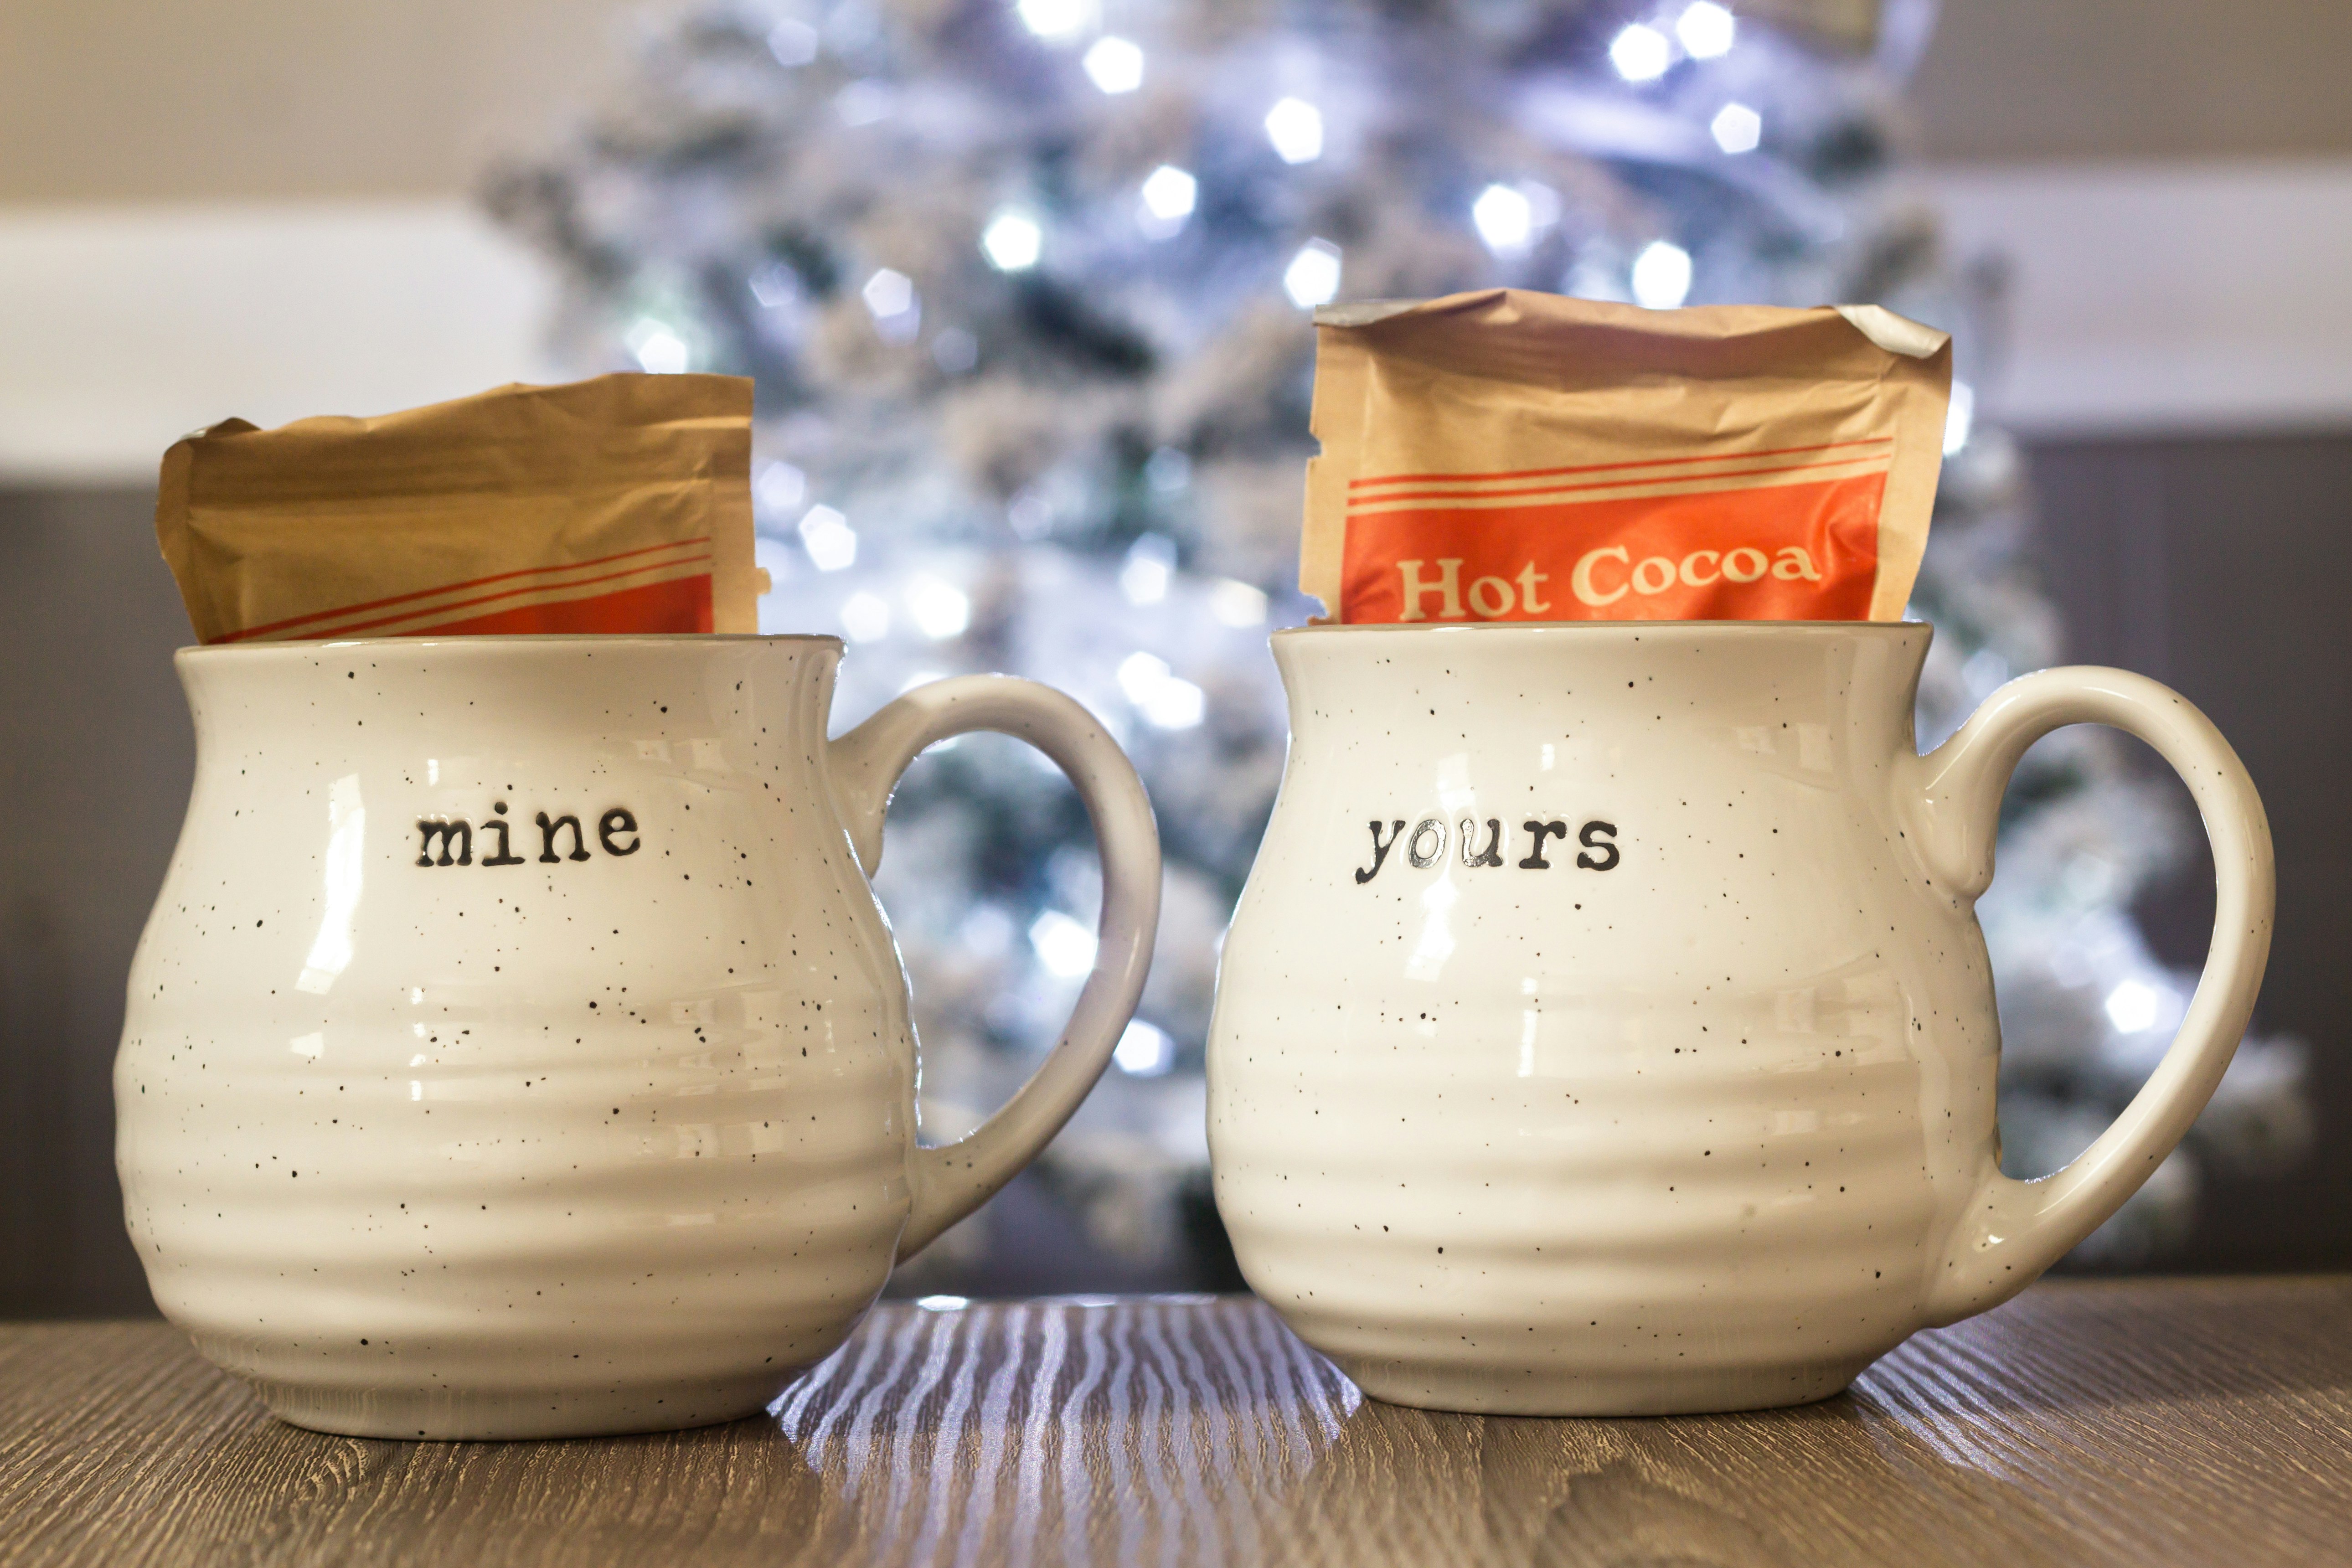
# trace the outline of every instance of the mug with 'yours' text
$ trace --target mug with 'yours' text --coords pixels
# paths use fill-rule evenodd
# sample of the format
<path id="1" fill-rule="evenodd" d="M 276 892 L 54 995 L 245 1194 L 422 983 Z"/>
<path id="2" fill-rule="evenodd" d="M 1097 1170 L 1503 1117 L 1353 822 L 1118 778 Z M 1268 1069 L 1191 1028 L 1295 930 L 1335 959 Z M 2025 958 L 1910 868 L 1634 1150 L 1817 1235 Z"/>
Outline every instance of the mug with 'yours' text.
<path id="1" fill-rule="evenodd" d="M 1593 622 L 1522 626 L 1322 626 L 1276 634 L 1294 735 L 1279 799 L 1225 943 L 1209 1047 L 1210 1139 L 1216 1199 L 1246 1279 L 1302 1338 L 1381 1399 L 1487 1413 L 1609 1415 L 1747 1409 L 1826 1398 L 1911 1332 L 1980 1311 L 2014 1295 L 2115 1211 L 2176 1144 L 2221 1078 L 2250 1014 L 2270 943 L 2273 867 L 2263 806 L 2234 753 L 2202 714 L 2155 681 L 2108 668 L 2054 668 L 2011 682 L 1933 753 L 1916 752 L 1911 715 L 1931 629 L 1916 623 Z M 2055 727 L 2107 723 L 2144 739 L 2180 773 L 2203 814 L 2218 872 L 2217 920 L 2205 971 L 2170 1052 L 2117 1121 L 2063 1172 L 2032 1183 L 2001 1174 L 1994 1111 L 2000 1039 L 1990 967 L 1973 906 L 1990 882 L 2000 793 L 2024 748 Z M 1640 585 L 1585 570 L 1601 593 Z"/>

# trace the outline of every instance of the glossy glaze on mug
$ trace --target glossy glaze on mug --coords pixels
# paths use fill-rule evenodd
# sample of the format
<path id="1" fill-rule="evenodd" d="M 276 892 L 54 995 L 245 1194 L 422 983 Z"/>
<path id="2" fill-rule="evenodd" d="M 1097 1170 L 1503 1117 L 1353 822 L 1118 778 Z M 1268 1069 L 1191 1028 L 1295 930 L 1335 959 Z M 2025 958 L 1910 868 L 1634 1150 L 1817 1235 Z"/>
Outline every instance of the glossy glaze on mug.
<path id="1" fill-rule="evenodd" d="M 840 645 L 832 638 L 430 640 L 183 653 L 200 756 L 185 830 L 134 963 L 117 1077 L 120 1162 L 131 1228 L 160 1307 L 291 1421 L 378 1436 L 523 1436 L 686 1426 L 753 1413 L 840 1342 L 880 1289 L 910 1224 L 915 1051 L 906 977 L 852 838 L 878 836 L 881 804 L 921 735 L 827 743 L 825 724 Z M 472 827 L 470 863 L 421 824 L 463 817 Z M 928 689 L 1003 693 L 1026 684 L 980 679 Z M 849 797 L 877 769 L 868 823 Z"/>
<path id="2" fill-rule="evenodd" d="M 1912 742 L 1912 710 L 1927 626 L 1685 625 L 1313 630 L 1276 636 L 1294 731 L 1282 794 L 1225 945 L 1209 1051 L 1211 1143 L 1217 1201 L 1250 1285 L 1370 1394 L 1411 1405 L 1534 1414 L 1634 1414 L 1767 1406 L 1826 1397 L 1913 1330 L 2000 1300 L 2048 1263 L 2001 1255 L 2003 1223 L 1970 1253 L 1971 1226 L 2007 1202 L 1993 1121 L 1999 1045 L 1972 856 L 1949 824 L 1990 816 L 2008 767 L 1944 815 Z"/>

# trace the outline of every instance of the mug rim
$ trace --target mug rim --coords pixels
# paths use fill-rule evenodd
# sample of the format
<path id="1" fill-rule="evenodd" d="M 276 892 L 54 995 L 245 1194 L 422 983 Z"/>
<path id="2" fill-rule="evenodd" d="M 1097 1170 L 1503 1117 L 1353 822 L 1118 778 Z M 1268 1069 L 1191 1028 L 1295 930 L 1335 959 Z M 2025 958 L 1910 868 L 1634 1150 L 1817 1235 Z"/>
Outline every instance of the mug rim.
<path id="1" fill-rule="evenodd" d="M 184 645 L 174 650 L 174 658 L 244 656 L 274 652 L 287 656 L 344 649 L 374 651 L 436 647 L 484 647 L 565 646 L 585 644 L 616 647 L 650 644 L 664 647 L 792 643 L 827 645 L 845 650 L 845 641 L 836 635 L 814 633 L 744 634 L 648 632 L 641 633 L 556 633 L 424 635 L 382 637 L 258 640 Z"/>
<path id="2" fill-rule="evenodd" d="M 1552 620 L 1449 621 L 1441 623 L 1318 623 L 1276 629 L 1269 636 L 1276 640 L 1326 633 L 1422 633 L 1594 632 L 1601 630 L 1648 632 L 1703 630 L 1737 636 L 1792 631 L 1833 632 L 1853 635 L 1894 635 L 1913 630 L 1933 630 L 1933 623 L 1923 619 L 1891 621 L 1860 620 L 1747 620 L 1690 618 L 1665 620 Z"/>

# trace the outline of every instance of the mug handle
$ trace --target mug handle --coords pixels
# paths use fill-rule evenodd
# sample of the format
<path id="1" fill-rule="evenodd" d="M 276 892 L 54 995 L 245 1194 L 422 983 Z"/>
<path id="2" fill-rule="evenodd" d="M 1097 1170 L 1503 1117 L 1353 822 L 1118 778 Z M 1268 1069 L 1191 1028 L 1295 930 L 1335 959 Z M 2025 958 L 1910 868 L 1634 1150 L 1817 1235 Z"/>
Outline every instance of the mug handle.
<path id="1" fill-rule="evenodd" d="M 1912 763 L 1912 835 L 1935 882 L 1972 903 L 1991 882 L 1999 805 L 2013 769 L 2030 744 L 2057 728 L 2077 722 L 2102 722 L 2146 741 L 2180 774 L 2198 806 L 2211 846 L 2217 887 L 2215 923 L 2203 971 L 2173 1044 L 2137 1094 L 2103 1134 L 2062 1171 L 2044 1178 L 2018 1182 L 1992 1168 L 1958 1226 L 1927 1294 L 1926 1325 L 1937 1328 L 1997 1305 L 2019 1292 L 2115 1213 L 2176 1146 L 2210 1099 L 2237 1049 L 2263 978 L 2273 925 L 2274 879 L 2272 841 L 2263 806 L 2239 757 L 2206 716 L 2176 691 L 2142 676 L 2106 668 L 2069 666 L 2024 676 L 1994 691 L 1950 740 Z"/>
<path id="2" fill-rule="evenodd" d="M 829 744 L 829 775 L 858 861 L 869 878 L 879 866 L 886 810 L 901 774 L 920 751 L 940 740 L 975 731 L 994 731 L 1023 740 L 1048 756 L 1071 779 L 1090 817 L 1103 868 L 1103 893 L 1094 966 L 1057 1042 L 1028 1081 L 975 1131 L 950 1144 L 916 1149 L 910 1163 L 911 1211 L 896 1255 L 904 1260 L 979 1207 L 1034 1158 L 1063 1126 L 1104 1071 L 1139 998 L 1150 964 L 1160 900 L 1160 857 L 1153 811 L 1132 764 L 1094 716 L 1070 697 L 1038 683 L 1000 675 L 974 675 L 939 679 L 904 694 Z"/>

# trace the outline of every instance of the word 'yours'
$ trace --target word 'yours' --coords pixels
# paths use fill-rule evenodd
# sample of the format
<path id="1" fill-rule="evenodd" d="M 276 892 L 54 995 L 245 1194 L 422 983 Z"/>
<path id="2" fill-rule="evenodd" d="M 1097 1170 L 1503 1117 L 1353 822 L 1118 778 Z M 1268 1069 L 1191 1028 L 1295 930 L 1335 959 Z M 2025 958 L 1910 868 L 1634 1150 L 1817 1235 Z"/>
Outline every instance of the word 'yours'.
<path id="1" fill-rule="evenodd" d="M 1473 868 L 1505 866 L 1504 829 L 1498 818 L 1485 821 L 1485 846 L 1479 846 L 1479 823 L 1466 817 L 1451 828 L 1444 819 L 1432 816 L 1420 819 L 1408 836 L 1404 818 L 1388 824 L 1385 839 L 1382 822 L 1375 818 L 1370 824 L 1372 847 L 1370 864 L 1354 869 L 1355 879 L 1359 885 L 1372 881 L 1401 843 L 1409 865 L 1426 868 L 1445 858 L 1450 843 L 1456 847 L 1462 865 Z M 1585 822 L 1577 831 L 1575 841 L 1582 847 L 1573 859 L 1579 869 L 1607 871 L 1620 865 L 1621 852 L 1614 839 L 1616 825 L 1596 819 Z M 1565 821 L 1528 819 L 1521 826 L 1528 837 L 1528 853 L 1515 862 L 1520 869 L 1549 869 L 1553 864 L 1545 852 L 1549 840 L 1567 841 L 1570 830 Z"/>
<path id="2" fill-rule="evenodd" d="M 473 850 L 477 826 L 463 818 L 419 818 L 420 849 L 417 867 L 466 866 L 475 864 Z M 592 859 L 580 817 L 568 814 L 552 818 L 543 810 L 534 816 L 540 840 L 536 862 L 551 864 Z M 614 807 L 599 817 L 594 838 L 607 855 L 622 858 L 635 853 L 642 846 L 637 821 L 626 807 Z M 493 816 L 478 824 L 486 850 L 491 849 L 494 835 L 495 853 L 486 853 L 479 863 L 484 866 L 525 865 L 526 857 L 512 853 L 506 802 L 493 804 Z"/>

